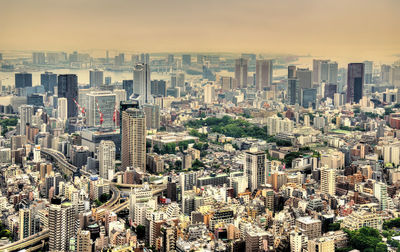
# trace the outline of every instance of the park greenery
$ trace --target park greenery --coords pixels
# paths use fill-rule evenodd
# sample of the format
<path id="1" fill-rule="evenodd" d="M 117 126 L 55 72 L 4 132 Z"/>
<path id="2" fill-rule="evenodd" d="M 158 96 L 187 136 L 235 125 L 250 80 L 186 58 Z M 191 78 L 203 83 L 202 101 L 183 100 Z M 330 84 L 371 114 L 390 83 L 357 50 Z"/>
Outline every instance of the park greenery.
<path id="1" fill-rule="evenodd" d="M 206 119 L 192 120 L 185 125 L 190 128 L 196 129 L 207 126 L 211 129 L 211 132 L 216 133 L 222 134 L 228 137 L 241 138 L 246 137 L 250 137 L 258 139 L 266 140 L 268 142 L 275 142 L 279 146 L 290 146 L 292 145 L 290 141 L 280 140 L 274 137 L 267 134 L 267 126 L 260 127 L 245 120 L 241 119 L 233 119 L 228 116 L 221 117 L 223 118 L 210 117 Z M 200 138 L 203 137 L 199 140 L 206 140 L 205 137 L 206 134 L 202 134 L 192 129 L 189 133 Z"/>
<path id="2" fill-rule="evenodd" d="M 111 195 L 106 193 L 105 193 L 101 195 L 100 198 L 95 200 L 94 202 L 97 208 L 98 207 L 102 205 L 108 201 L 111 197 Z"/>
<path id="3" fill-rule="evenodd" d="M 0 238 L 4 238 L 5 237 L 11 241 L 12 241 L 12 236 L 11 231 L 7 229 L 6 225 L 2 222 L 0 220 Z"/>
<path id="4" fill-rule="evenodd" d="M 378 230 L 370 227 L 363 227 L 355 231 L 347 230 L 343 230 L 348 234 L 349 242 L 347 248 L 338 249 L 335 251 L 350 251 L 355 249 L 366 252 L 366 251 L 375 252 L 383 252 L 387 251 L 387 245 L 382 242 L 382 237 Z"/>
<path id="5" fill-rule="evenodd" d="M 0 124 L 2 128 L 2 130 L 1 134 L 3 135 L 8 132 L 8 127 L 14 127 L 16 126 L 18 122 L 18 118 L 14 117 L 10 117 L 12 118 L 4 118 L 0 119 Z"/>

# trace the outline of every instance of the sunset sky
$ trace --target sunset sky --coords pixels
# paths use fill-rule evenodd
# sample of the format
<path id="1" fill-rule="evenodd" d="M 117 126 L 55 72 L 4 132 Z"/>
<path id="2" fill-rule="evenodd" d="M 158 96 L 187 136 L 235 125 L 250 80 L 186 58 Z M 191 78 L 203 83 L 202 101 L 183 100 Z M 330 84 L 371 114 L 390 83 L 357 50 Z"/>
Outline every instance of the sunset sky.
<path id="1" fill-rule="evenodd" d="M 193 52 L 197 51 L 212 52 L 242 52 L 307 54 L 328 56 L 385 58 L 400 53 L 400 0 L 234 0 L 72 0 L 0 0 L 0 50 L 86 50 L 99 49 L 158 52 Z"/>

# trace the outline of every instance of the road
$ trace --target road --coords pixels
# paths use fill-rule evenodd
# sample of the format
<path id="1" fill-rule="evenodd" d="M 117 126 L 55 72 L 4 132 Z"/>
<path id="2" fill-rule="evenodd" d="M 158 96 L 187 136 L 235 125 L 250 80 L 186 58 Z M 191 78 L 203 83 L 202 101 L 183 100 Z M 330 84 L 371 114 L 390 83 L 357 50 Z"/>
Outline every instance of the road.
<path id="1" fill-rule="evenodd" d="M 44 230 L 34 235 L 28 237 L 22 240 L 8 244 L 4 246 L 0 247 L 0 251 L 4 252 L 8 252 L 20 250 L 26 248 L 35 244 L 39 242 L 48 238 L 49 238 L 49 229 L 44 229 Z"/>

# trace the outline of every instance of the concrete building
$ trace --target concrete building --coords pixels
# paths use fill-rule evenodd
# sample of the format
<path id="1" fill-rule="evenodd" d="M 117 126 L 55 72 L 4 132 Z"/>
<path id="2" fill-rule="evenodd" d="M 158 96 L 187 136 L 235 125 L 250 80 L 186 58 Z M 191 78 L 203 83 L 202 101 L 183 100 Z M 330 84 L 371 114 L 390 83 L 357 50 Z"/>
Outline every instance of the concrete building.
<path id="1" fill-rule="evenodd" d="M 100 142 L 100 144 L 98 153 L 99 165 L 99 174 L 101 178 L 112 180 L 113 178 L 114 173 L 115 169 L 115 152 L 116 150 L 115 145 L 113 141 L 104 141 L 104 140 Z"/>
<path id="2" fill-rule="evenodd" d="M 243 58 L 238 58 L 240 59 L 236 59 L 235 64 L 235 78 L 237 83 L 237 87 L 240 88 L 246 88 L 247 86 L 248 67 L 248 60 Z"/>
<path id="3" fill-rule="evenodd" d="M 295 224 L 299 229 L 303 231 L 303 233 L 307 236 L 309 240 L 312 239 L 317 238 L 321 236 L 321 221 L 318 219 L 314 219 L 309 216 L 305 216 L 307 217 L 301 217 L 296 219 Z"/>
<path id="4" fill-rule="evenodd" d="M 150 68 L 148 64 L 144 63 L 140 63 L 140 64 L 135 65 L 133 71 L 133 92 L 139 97 L 137 98 L 139 101 L 141 106 L 142 105 L 146 103 L 151 103 L 153 102 L 153 98 L 151 94 Z"/>
<path id="5" fill-rule="evenodd" d="M 248 177 L 248 186 L 251 191 L 253 191 L 259 187 L 264 184 L 266 184 L 266 177 L 269 172 L 269 167 L 267 167 L 267 162 L 266 153 L 264 152 L 254 152 L 248 151 L 245 153 L 244 168 L 245 172 L 247 177 Z"/>
<path id="6" fill-rule="evenodd" d="M 335 196 L 336 190 L 336 170 L 334 169 L 330 169 L 326 167 L 322 167 L 324 168 L 321 168 L 321 185 L 320 183 L 322 193 L 332 195 L 330 196 Z"/>
<path id="7" fill-rule="evenodd" d="M 88 102 L 88 106 L 86 112 L 86 122 L 87 126 L 94 127 L 116 127 L 116 121 L 114 121 L 114 115 L 116 108 L 116 95 L 108 91 L 94 91 L 87 94 Z M 103 120 L 100 119 L 103 118 Z"/>
<path id="8" fill-rule="evenodd" d="M 99 69 L 93 69 L 95 70 L 90 70 L 90 87 L 93 88 L 99 88 L 102 84 L 103 86 L 104 80 L 103 75 L 103 71 L 97 70 Z"/>
<path id="9" fill-rule="evenodd" d="M 59 205 L 55 204 L 50 205 L 48 221 L 49 221 L 49 249 L 52 251 L 68 251 L 70 238 L 74 237 L 75 235 L 74 231 L 75 227 L 74 209 L 71 203 L 64 203 Z"/>
<path id="10" fill-rule="evenodd" d="M 256 82 L 255 80 L 256 86 L 256 90 L 262 90 L 267 87 L 268 87 L 272 84 L 273 74 L 273 61 L 271 60 L 257 60 L 256 63 Z"/>

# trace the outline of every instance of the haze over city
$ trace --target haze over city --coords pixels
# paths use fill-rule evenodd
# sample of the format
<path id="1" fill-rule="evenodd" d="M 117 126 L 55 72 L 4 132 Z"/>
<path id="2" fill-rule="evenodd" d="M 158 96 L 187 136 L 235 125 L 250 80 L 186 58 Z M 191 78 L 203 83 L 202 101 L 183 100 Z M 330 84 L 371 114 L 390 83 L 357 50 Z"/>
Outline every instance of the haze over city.
<path id="1" fill-rule="evenodd" d="M 0 33 L 0 47 L 4 50 L 88 50 L 99 49 L 104 50 L 164 52 L 238 52 L 308 54 L 323 57 L 339 57 L 347 59 L 351 57 L 362 60 L 373 57 L 381 61 L 392 59 L 394 54 L 400 54 L 400 34 L 398 30 L 400 19 L 398 12 L 400 8 L 400 2 L 396 0 L 377 1 L 373 0 L 319 0 L 249 1 L 227 0 L 184 1 L 180 0 L 162 1 L 153 0 L 145 1 L 134 1 L 120 0 L 116 1 L 102 0 L 73 1 L 25 0 L 13 1 L 1 0 L 0 19 L 2 26 Z"/>

